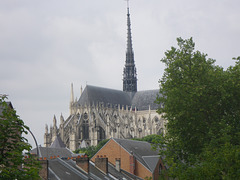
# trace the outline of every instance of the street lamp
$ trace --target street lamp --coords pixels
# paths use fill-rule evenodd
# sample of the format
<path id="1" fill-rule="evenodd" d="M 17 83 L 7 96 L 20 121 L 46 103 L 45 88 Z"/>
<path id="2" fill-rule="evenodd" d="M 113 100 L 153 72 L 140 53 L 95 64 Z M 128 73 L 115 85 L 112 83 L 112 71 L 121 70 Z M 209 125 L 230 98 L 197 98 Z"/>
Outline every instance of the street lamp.
<path id="1" fill-rule="evenodd" d="M 30 128 L 27 128 L 27 129 L 30 133 L 32 136 L 35 142 L 37 150 L 37 155 L 39 158 L 39 152 L 38 145 L 37 141 L 35 137 L 31 131 Z"/>

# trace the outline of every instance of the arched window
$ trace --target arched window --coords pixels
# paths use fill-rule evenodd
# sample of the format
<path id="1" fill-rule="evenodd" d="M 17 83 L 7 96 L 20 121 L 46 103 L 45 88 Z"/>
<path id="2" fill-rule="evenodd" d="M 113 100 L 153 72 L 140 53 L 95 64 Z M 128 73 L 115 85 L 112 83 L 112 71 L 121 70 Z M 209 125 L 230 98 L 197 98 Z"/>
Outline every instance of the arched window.
<path id="1" fill-rule="evenodd" d="M 159 174 L 163 173 L 162 172 L 162 166 L 163 165 L 159 164 Z"/>
<path id="2" fill-rule="evenodd" d="M 89 126 L 87 122 L 89 121 L 85 121 L 82 126 L 83 139 L 89 139 Z"/>
<path id="3" fill-rule="evenodd" d="M 105 132 L 104 130 L 100 125 L 98 129 L 99 133 L 99 139 L 100 141 L 106 139 Z"/>
<path id="4" fill-rule="evenodd" d="M 88 119 L 88 115 L 85 111 L 83 118 L 85 119 L 83 119 L 82 130 L 82 135 L 83 135 L 82 139 L 89 139 L 89 125 L 88 121 L 89 123 Z"/>

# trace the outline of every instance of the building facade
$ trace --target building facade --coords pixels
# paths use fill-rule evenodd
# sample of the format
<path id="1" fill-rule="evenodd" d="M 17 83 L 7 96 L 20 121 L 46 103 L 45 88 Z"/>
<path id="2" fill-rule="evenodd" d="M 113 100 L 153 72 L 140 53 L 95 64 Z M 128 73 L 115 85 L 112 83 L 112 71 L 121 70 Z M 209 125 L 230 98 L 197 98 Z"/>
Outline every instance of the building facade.
<path id="1" fill-rule="evenodd" d="M 44 136 L 44 143 L 46 147 L 50 146 L 58 134 L 67 147 L 72 150 L 77 149 L 83 140 L 89 145 L 97 145 L 102 139 L 114 138 L 127 139 L 136 137 L 140 138 L 148 135 L 164 133 L 166 121 L 156 111 L 161 105 L 153 103 L 158 95 L 158 90 L 153 90 L 137 91 L 137 73 L 135 65 L 133 48 L 132 45 L 132 41 L 130 17 L 129 8 L 127 10 L 127 43 L 126 58 L 123 73 L 123 91 L 87 85 L 83 92 L 81 88 L 81 95 L 79 99 L 74 99 L 73 84 L 71 86 L 71 90 L 70 107 L 69 105 L 70 114 L 66 121 L 62 115 L 60 117 L 60 123 L 58 127 L 55 115 L 53 119 L 53 124 L 49 130 L 47 124 Z"/>
<path id="2" fill-rule="evenodd" d="M 161 171 L 166 169 L 164 165 L 162 160 L 159 155 L 159 151 L 152 150 L 151 144 L 147 142 L 143 141 L 139 141 L 124 139 L 111 138 L 91 159 L 94 163 L 98 157 L 104 157 L 108 158 L 108 162 L 112 164 L 114 167 L 120 171 L 125 171 L 138 177 L 142 179 L 150 179 L 155 180 L 159 179 L 159 174 L 160 176 Z"/>

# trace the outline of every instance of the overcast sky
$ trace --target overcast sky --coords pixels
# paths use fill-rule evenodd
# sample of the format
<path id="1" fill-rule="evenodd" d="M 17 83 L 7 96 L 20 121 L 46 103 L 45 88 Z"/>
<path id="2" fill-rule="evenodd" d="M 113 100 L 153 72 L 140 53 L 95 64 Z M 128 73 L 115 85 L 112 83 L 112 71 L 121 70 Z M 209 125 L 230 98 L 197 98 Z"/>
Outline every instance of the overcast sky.
<path id="1" fill-rule="evenodd" d="M 86 84 L 122 90 L 122 77 L 125 58 L 127 23 L 126 1 L 120 0 L 0 0 L 0 94 L 7 94 L 18 114 L 30 128 L 35 135 L 39 144 L 43 145 L 43 140 L 45 124 L 51 125 L 54 114 L 57 118 L 57 125 L 59 125 L 59 118 L 62 112 L 65 119 L 69 116 L 70 87 L 73 82 L 75 96 L 79 98 L 81 85 L 84 89 Z M 196 45 L 196 49 L 208 54 L 210 58 L 216 59 L 216 64 L 226 68 L 234 63 L 232 57 L 240 56 L 240 19 L 240 0 L 130 0 L 130 6 L 131 22 L 132 26 L 133 46 L 138 76 L 138 90 L 158 89 L 158 81 L 163 74 L 164 66 L 159 60 L 164 57 L 164 52 L 172 46 L 176 46 L 176 38 L 181 37 L 185 39 L 192 37 Z M 32 137 L 27 136 L 31 144 L 35 147 Z"/>

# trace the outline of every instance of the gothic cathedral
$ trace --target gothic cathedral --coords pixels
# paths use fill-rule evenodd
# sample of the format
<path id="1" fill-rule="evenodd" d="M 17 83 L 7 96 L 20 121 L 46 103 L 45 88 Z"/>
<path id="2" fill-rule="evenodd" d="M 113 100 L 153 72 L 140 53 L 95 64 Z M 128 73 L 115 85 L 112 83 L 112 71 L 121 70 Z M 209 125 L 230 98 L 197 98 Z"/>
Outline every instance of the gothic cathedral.
<path id="1" fill-rule="evenodd" d="M 53 118 L 53 125 L 51 125 L 49 131 L 47 124 L 46 127 L 44 137 L 44 146 L 48 148 L 58 135 L 67 147 L 73 151 L 79 148 L 79 147 L 84 140 L 88 145 L 95 146 L 103 139 L 114 138 L 122 138 L 126 139 L 135 137 L 140 138 L 147 135 L 165 133 L 165 120 L 156 111 L 160 105 L 154 103 L 158 93 L 158 90 L 153 90 L 137 91 L 137 76 L 132 45 L 132 41 L 130 17 L 129 8 L 127 10 L 127 44 L 126 57 L 123 75 L 123 91 L 87 85 L 78 100 L 74 100 L 73 85 L 71 85 L 70 112 L 69 117 L 65 120 L 61 114 L 60 119 L 60 124 L 57 128 L 56 117 Z"/>

